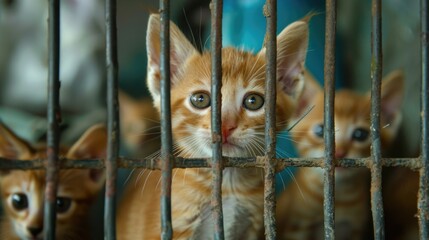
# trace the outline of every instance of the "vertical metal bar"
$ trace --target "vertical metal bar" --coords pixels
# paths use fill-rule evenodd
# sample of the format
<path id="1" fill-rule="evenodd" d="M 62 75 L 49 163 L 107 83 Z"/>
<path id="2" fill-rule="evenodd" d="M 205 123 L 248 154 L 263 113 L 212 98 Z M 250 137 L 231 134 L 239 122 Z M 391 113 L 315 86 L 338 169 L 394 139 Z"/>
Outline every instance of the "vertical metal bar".
<path id="1" fill-rule="evenodd" d="M 324 66 L 324 87 L 325 91 L 324 100 L 324 128 L 325 150 L 325 160 L 324 165 L 325 169 L 324 176 L 324 229 L 325 239 L 335 239 L 335 215 L 334 206 L 335 198 L 334 194 L 335 184 L 335 167 L 333 162 L 335 150 L 335 125 L 334 121 L 335 97 L 335 55 L 336 33 L 336 23 L 337 13 L 335 0 L 327 0 L 326 3 L 325 49 Z"/>
<path id="2" fill-rule="evenodd" d="M 107 121 L 108 129 L 108 145 L 106 163 L 106 179 L 105 202 L 105 209 L 104 213 L 105 218 L 104 227 L 105 239 L 110 240 L 116 239 L 116 232 L 115 219 L 116 213 L 115 209 L 116 201 L 116 188 L 117 166 L 119 143 L 119 114 L 118 91 L 118 67 L 117 44 L 116 4 L 116 0 L 105 0 L 106 38 L 106 60 L 107 82 L 107 105 L 108 117 Z"/>
<path id="3" fill-rule="evenodd" d="M 420 171 L 420 184 L 418 198 L 419 220 L 420 239 L 429 239 L 429 234 L 428 230 L 429 226 L 429 203 L 428 201 L 429 195 L 429 132 L 428 128 L 429 122 L 428 123 L 429 111 L 429 97 L 428 99 L 429 91 L 428 80 L 429 76 L 428 65 L 428 35 L 429 31 L 428 16 L 428 0 L 421 0 L 421 59 L 422 63 L 421 104 L 421 132 L 422 136 L 421 155 L 422 164 L 423 166 Z"/>
<path id="4" fill-rule="evenodd" d="M 221 128 L 222 124 L 221 117 L 222 98 L 221 94 L 222 82 L 222 16 L 223 0 L 214 0 L 210 3 L 211 15 L 211 44 L 212 64 L 211 91 L 213 100 L 211 103 L 211 120 L 212 142 L 213 147 L 212 152 L 212 201 L 211 199 L 212 214 L 214 221 L 214 239 L 219 240 L 224 239 L 223 213 L 222 206 L 222 172 L 223 168 L 222 153 L 222 141 Z"/>
<path id="5" fill-rule="evenodd" d="M 275 113 L 276 97 L 277 65 L 277 41 L 276 37 L 277 21 L 277 0 L 267 0 L 264 6 L 264 12 L 267 22 L 267 26 L 265 39 L 266 47 L 266 75 L 265 98 L 266 102 L 265 109 L 265 142 L 266 146 L 265 151 L 265 164 L 264 168 L 265 172 L 264 191 L 264 217 L 265 233 L 266 239 L 276 240 L 276 230 L 275 211 L 276 207 L 275 194 L 275 189 L 276 143 L 276 117 Z"/>
<path id="6" fill-rule="evenodd" d="M 372 58 L 371 63 L 371 76 L 372 80 L 371 97 L 371 135 L 372 141 L 371 152 L 373 160 L 371 170 L 371 204 L 373 219 L 374 235 L 374 239 L 384 239 L 384 216 L 381 187 L 382 179 L 381 172 L 382 168 L 381 159 L 380 117 L 381 82 L 382 76 L 382 37 L 381 33 L 382 28 L 381 21 L 381 0 L 372 0 L 372 22 L 371 45 Z"/>
<path id="7" fill-rule="evenodd" d="M 172 133 L 171 122 L 170 91 L 170 6 L 168 0 L 162 0 L 160 3 L 160 10 L 161 29 L 160 33 L 161 45 L 160 60 L 161 82 L 161 119 L 164 121 L 161 121 L 161 170 L 162 172 L 161 181 L 161 239 L 165 240 L 172 239 L 172 234 L 171 201 L 172 164 Z"/>
<path id="8" fill-rule="evenodd" d="M 49 31 L 48 43 L 49 53 L 48 100 L 48 110 L 47 117 L 48 121 L 47 138 L 47 157 L 46 180 L 45 194 L 44 211 L 45 240 L 55 239 L 56 223 L 56 198 L 58 182 L 58 174 L 59 168 L 58 164 L 59 144 L 59 124 L 61 121 L 61 113 L 59 101 L 59 97 L 60 83 L 59 79 L 60 65 L 60 4 L 59 0 L 49 0 L 49 23 L 48 27 Z"/>

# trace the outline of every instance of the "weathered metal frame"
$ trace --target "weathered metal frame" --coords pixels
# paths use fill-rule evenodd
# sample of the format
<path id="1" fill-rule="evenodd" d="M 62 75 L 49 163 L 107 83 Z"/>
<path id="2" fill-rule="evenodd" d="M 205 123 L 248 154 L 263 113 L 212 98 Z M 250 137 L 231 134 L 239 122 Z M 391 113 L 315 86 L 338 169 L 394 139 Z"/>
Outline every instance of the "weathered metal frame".
<path id="1" fill-rule="evenodd" d="M 346 167 L 363 167 L 371 169 L 371 199 L 374 229 L 374 239 L 384 239 L 384 221 L 381 188 L 381 171 L 383 167 L 406 167 L 420 172 L 420 183 L 418 195 L 418 210 L 420 239 L 429 239 L 429 209 L 428 205 L 429 193 L 429 143 L 428 116 L 429 112 L 428 59 L 429 54 L 428 47 L 429 32 L 428 15 L 428 0 L 421 0 L 421 57 L 422 61 L 421 122 L 422 139 L 421 154 L 418 158 L 383 158 L 381 154 L 380 132 L 380 104 L 382 68 L 381 23 L 381 0 L 372 0 L 372 52 L 371 75 L 372 79 L 371 98 L 371 130 L 372 148 L 371 157 L 354 159 L 334 159 L 335 144 L 333 110 L 334 111 L 336 11 L 336 0 L 326 0 L 325 71 L 325 128 L 324 132 L 326 149 L 324 158 L 291 158 L 277 159 L 275 155 L 275 96 L 266 93 L 266 151 L 264 156 L 241 158 L 222 157 L 221 140 L 221 78 L 222 74 L 221 41 L 222 0 L 213 0 L 210 6 L 212 11 L 212 91 L 213 95 L 212 120 L 213 158 L 187 159 L 172 156 L 169 60 L 169 0 L 160 0 L 161 28 L 161 112 L 162 116 L 161 131 L 162 146 L 160 160 L 152 160 L 127 158 L 118 156 L 119 136 L 118 72 L 116 17 L 116 0 L 106 0 L 105 10 L 106 20 L 106 54 L 108 121 L 108 150 L 105 162 L 100 159 L 71 160 L 59 157 L 59 124 L 61 120 L 61 114 L 59 102 L 59 64 L 60 56 L 59 45 L 60 35 L 59 0 L 49 0 L 49 73 L 47 159 L 36 159 L 32 161 L 23 161 L 0 158 L 0 169 L 47 169 L 44 225 L 46 226 L 46 239 L 55 239 L 56 204 L 56 193 L 59 169 L 68 168 L 106 168 L 107 173 L 105 199 L 105 238 L 111 240 L 116 239 L 115 220 L 116 173 L 118 168 L 142 168 L 162 170 L 161 187 L 162 191 L 161 206 L 161 239 L 172 239 L 171 204 L 171 173 L 173 168 L 212 168 L 212 209 L 214 219 L 215 239 L 224 239 L 221 190 L 222 170 L 226 167 L 259 167 L 265 170 L 264 216 L 266 233 L 266 239 L 276 239 L 275 215 L 274 174 L 287 167 L 324 167 L 324 193 L 325 239 L 335 239 L 334 190 L 335 166 Z M 267 20 L 266 44 L 267 50 L 266 92 L 275 93 L 276 65 L 276 36 L 277 6 L 275 0 L 267 0 L 263 10 Z"/>
<path id="2" fill-rule="evenodd" d="M 44 210 L 44 223 L 46 233 L 44 238 L 47 240 L 51 240 L 55 239 L 56 219 L 56 199 L 59 176 L 58 155 L 59 157 L 59 125 L 61 121 L 61 113 L 59 101 L 60 91 L 59 93 L 60 83 L 59 77 L 60 55 L 60 0 L 51 0 L 48 5 L 49 11 L 48 27 L 49 35 L 48 41 L 49 53 L 48 92 L 48 106 L 47 117 L 48 121 L 47 132 L 47 151 L 46 174 L 46 178 Z"/>
<path id="3" fill-rule="evenodd" d="M 334 161 L 335 153 L 335 129 L 334 125 L 335 91 L 335 55 L 336 33 L 336 16 L 337 18 L 336 0 L 326 0 L 326 7 L 325 42 L 324 75 L 324 133 L 325 149 L 324 172 L 324 233 L 325 239 L 335 239 L 335 209 L 334 205 L 335 197 L 334 193 L 335 183 L 335 165 Z"/>

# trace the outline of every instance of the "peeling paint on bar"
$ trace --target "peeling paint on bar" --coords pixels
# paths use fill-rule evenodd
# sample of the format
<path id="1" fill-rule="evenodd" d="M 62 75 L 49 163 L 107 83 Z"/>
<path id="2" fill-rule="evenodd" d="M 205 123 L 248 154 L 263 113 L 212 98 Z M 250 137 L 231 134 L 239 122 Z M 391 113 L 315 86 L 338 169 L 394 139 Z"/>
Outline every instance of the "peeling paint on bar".
<path id="1" fill-rule="evenodd" d="M 373 159 L 371 170 L 371 205 L 373 221 L 374 235 L 374 240 L 380 240 L 385 238 L 384 227 L 384 216 L 382 194 L 381 190 L 382 178 L 381 148 L 380 129 L 380 110 L 382 67 L 382 37 L 381 4 L 381 0 L 372 0 L 372 23 L 371 46 L 372 59 L 371 64 L 371 76 L 372 80 L 371 97 L 371 124 L 370 128 L 372 144 L 371 145 L 371 155 Z"/>
<path id="2" fill-rule="evenodd" d="M 49 57 L 48 92 L 48 96 L 47 117 L 48 121 L 47 132 L 47 146 L 46 177 L 44 211 L 44 223 L 45 240 L 51 240 L 55 239 L 56 219 L 56 197 L 58 184 L 59 172 L 58 162 L 59 148 L 59 125 L 61 121 L 61 113 L 59 101 L 60 79 L 59 81 L 60 65 L 60 0 L 49 0 L 49 14 L 48 29 L 49 33 L 48 40 Z"/>
<path id="3" fill-rule="evenodd" d="M 324 134 L 325 144 L 324 179 L 324 233 L 325 239 L 335 239 L 335 215 L 334 206 L 335 198 L 334 194 L 335 172 L 334 162 L 335 146 L 334 109 L 335 87 L 335 55 L 336 33 L 336 19 L 337 15 L 336 8 L 336 0 L 326 0 L 325 42 L 324 74 L 324 85 L 325 93 L 324 102 Z"/>
<path id="4" fill-rule="evenodd" d="M 222 20 L 223 0 L 212 0 L 210 4 L 211 16 L 211 67 L 212 76 L 211 77 L 211 94 L 214 101 L 211 102 L 211 124 L 212 144 L 213 148 L 212 153 L 212 186 L 211 209 L 214 222 L 214 239 L 219 240 L 224 240 L 223 210 L 222 207 L 222 173 L 223 169 L 222 146 L 222 141 L 221 128 L 222 124 L 221 117 L 221 104 L 222 98 L 221 94 L 222 82 Z"/>
<path id="5" fill-rule="evenodd" d="M 265 173 L 264 190 L 264 216 L 265 238 L 272 240 L 276 239 L 276 226 L 275 211 L 276 207 L 275 190 L 276 150 L 276 138 L 275 129 L 276 122 L 275 107 L 276 103 L 277 59 L 277 40 L 276 36 L 277 22 L 277 0 L 267 0 L 264 6 L 263 13 L 267 22 L 267 26 L 265 38 L 266 54 L 266 74 L 265 97 L 265 150 L 264 169 Z"/>
<path id="6" fill-rule="evenodd" d="M 429 45 L 428 38 L 429 31 L 428 16 L 428 0 L 421 0 L 420 12 L 421 16 L 421 50 L 422 72 L 421 97 L 421 134 L 422 138 L 421 153 L 421 159 L 422 167 L 420 171 L 420 183 L 418 195 L 418 213 L 419 225 L 420 239 L 429 239 L 429 234 L 428 230 L 429 226 L 429 149 L 429 125 L 428 121 L 429 113 L 429 100 L 428 96 L 429 92 L 428 79 L 429 79 L 428 64 L 429 51 L 428 46 Z"/>

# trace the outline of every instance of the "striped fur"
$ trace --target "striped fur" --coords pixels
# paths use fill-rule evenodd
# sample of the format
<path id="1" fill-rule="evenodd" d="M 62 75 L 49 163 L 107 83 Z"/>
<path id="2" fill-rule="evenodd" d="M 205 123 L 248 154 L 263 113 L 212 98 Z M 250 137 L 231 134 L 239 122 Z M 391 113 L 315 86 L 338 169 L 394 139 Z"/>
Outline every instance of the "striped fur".
<path id="1" fill-rule="evenodd" d="M 200 109 L 193 106 L 190 99 L 196 93 L 210 94 L 211 56 L 208 52 L 200 53 L 192 46 L 175 25 L 171 22 L 171 98 L 173 138 L 175 155 L 182 157 L 210 157 L 212 153 L 211 142 L 210 106 Z M 223 48 L 222 53 L 222 124 L 223 156 L 242 157 L 261 155 L 264 149 L 264 106 L 256 110 L 246 109 L 244 101 L 249 94 L 255 94 L 263 98 L 265 83 L 265 51 L 264 47 L 257 55 L 232 48 Z M 173 239 L 212 239 L 214 235 L 210 208 L 211 196 L 211 171 L 207 169 L 173 169 L 171 202 L 172 206 Z M 256 239 L 263 226 L 263 173 L 261 169 L 238 169 L 228 168 L 223 171 L 222 193 L 225 234 L 225 239 Z M 130 181 L 119 209 L 118 220 L 118 239 L 160 239 L 160 171 L 143 171 L 135 174 Z M 295 106 L 296 98 L 302 89 L 304 65 L 308 39 L 308 27 L 306 21 L 298 21 L 287 27 L 278 37 L 278 82 L 276 115 L 280 130 L 286 126 Z M 159 15 L 150 15 L 147 38 L 148 50 L 148 85 L 156 108 L 160 110 L 159 27 Z"/>
<path id="2" fill-rule="evenodd" d="M 291 184 L 280 196 L 278 202 L 277 215 L 279 219 L 279 230 L 281 239 L 323 239 L 323 170 L 319 168 L 300 168 L 296 174 L 296 182 Z M 364 234 L 370 217 L 369 198 L 369 170 L 362 168 L 347 169 L 341 168 L 336 168 L 335 175 L 335 209 L 336 239 L 364 239 Z M 334 114 L 335 122 L 335 158 L 369 157 L 370 153 L 370 137 L 369 133 L 370 125 L 370 93 L 361 95 L 349 90 L 341 90 L 336 93 Z M 292 131 L 294 141 L 300 155 L 306 157 L 324 157 L 324 143 L 323 136 L 317 135 L 323 122 L 323 91 L 316 81 L 308 74 L 304 91 L 299 101 L 302 106 L 295 117 L 302 115 L 306 107 L 314 106 L 313 110 L 298 123 Z M 383 148 L 387 147 L 394 138 L 401 120 L 400 108 L 403 96 L 403 75 L 397 71 L 387 76 L 383 81 L 382 86 L 381 121 L 381 139 Z"/>

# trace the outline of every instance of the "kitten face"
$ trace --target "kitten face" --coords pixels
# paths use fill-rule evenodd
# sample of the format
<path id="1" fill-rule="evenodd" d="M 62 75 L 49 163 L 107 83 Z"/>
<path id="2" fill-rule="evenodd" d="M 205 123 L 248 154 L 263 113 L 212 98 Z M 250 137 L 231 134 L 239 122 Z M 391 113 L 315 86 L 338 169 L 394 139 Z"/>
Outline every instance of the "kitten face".
<path id="1" fill-rule="evenodd" d="M 223 54 L 225 63 L 223 67 L 222 106 L 222 118 L 223 152 L 225 156 L 250 156 L 261 153 L 263 149 L 264 113 L 264 62 L 260 57 L 232 49 L 224 49 Z M 192 56 L 185 68 L 183 78 L 172 90 L 172 105 L 173 127 L 175 131 L 175 139 L 180 148 L 192 150 L 194 157 L 206 157 L 211 156 L 211 112 L 210 102 L 214 100 L 210 92 L 210 72 L 199 70 L 210 68 L 210 54 Z M 253 73 L 249 71 L 253 69 L 263 69 Z"/>
<path id="2" fill-rule="evenodd" d="M 341 90 L 336 92 L 335 99 L 334 120 L 335 118 L 335 158 L 357 158 L 370 156 L 370 92 L 364 95 L 360 95 L 350 90 Z M 291 132 L 294 138 L 298 150 L 302 156 L 311 157 L 323 157 L 325 149 L 323 134 L 323 121 L 324 115 L 323 110 L 323 92 L 320 86 L 311 78 L 307 78 L 306 87 L 305 92 L 300 100 L 305 102 L 304 106 L 314 105 L 314 107 L 295 127 Z M 393 72 L 384 79 L 382 84 L 381 121 L 381 127 L 380 131 L 383 148 L 386 148 L 391 142 L 395 136 L 401 119 L 400 108 L 402 100 L 402 94 L 403 77 L 400 72 Z M 336 174 L 336 178 L 342 181 L 354 176 L 365 168 L 353 169 L 347 169 L 337 168 Z M 322 169 L 317 169 L 321 175 L 323 173 Z"/>
<path id="3" fill-rule="evenodd" d="M 14 170 L 0 173 L 0 187 L 2 200 L 6 215 L 4 221 L 8 221 L 11 229 L 1 229 L 5 231 L 0 236 L 4 238 L 18 237 L 22 239 L 43 239 L 43 222 L 44 196 L 46 175 L 44 170 L 35 170 L 29 171 Z M 88 233 L 83 231 L 86 227 L 84 223 L 90 206 L 103 184 L 104 173 L 98 170 L 60 170 L 57 201 L 57 215 L 56 238 L 61 239 L 80 239 Z M 62 150 L 61 154 L 71 159 L 84 158 L 96 158 L 104 156 L 106 140 L 106 134 L 104 126 L 97 125 L 88 130 L 73 146 L 69 151 Z M 4 126 L 0 126 L 0 142 L 7 143 L 0 146 L 0 155 L 6 157 L 26 160 L 46 157 L 46 147 L 34 148 L 24 141 L 16 136 Z"/>
<path id="4" fill-rule="evenodd" d="M 44 194 L 45 186 L 44 182 L 46 177 L 44 171 L 34 171 L 30 172 L 20 171 L 14 171 L 2 180 L 2 189 L 6 189 L 2 193 L 3 202 L 8 216 L 11 220 L 13 230 L 20 239 L 43 239 L 43 218 Z M 80 194 L 80 196 L 76 196 L 76 192 L 82 191 L 82 187 L 78 190 L 76 184 L 80 179 L 75 177 L 73 182 L 65 182 L 61 180 L 64 183 L 59 185 L 57 200 L 57 238 L 71 236 L 77 232 L 69 225 L 74 224 L 72 219 L 86 216 L 81 212 L 87 210 L 90 202 L 81 202 L 81 200 L 87 199 L 93 197 L 89 194 Z M 15 180 L 20 178 L 20 181 Z M 60 175 L 63 176 L 65 172 Z"/>
<path id="5" fill-rule="evenodd" d="M 369 134 L 369 102 L 366 98 L 349 91 L 341 91 L 336 94 L 336 101 L 341 104 L 336 104 L 334 112 L 335 126 L 336 157 L 341 158 L 349 158 L 367 156 L 369 155 L 369 147 L 370 143 Z M 323 133 L 324 129 L 323 122 L 323 106 L 320 106 L 323 101 L 323 94 L 319 94 L 315 100 L 316 104 L 314 109 L 292 130 L 297 139 L 299 148 L 301 152 L 305 152 L 305 155 L 311 157 L 324 157 L 324 142 Z"/>
<path id="6" fill-rule="evenodd" d="M 172 126 L 177 153 L 182 156 L 191 157 L 209 157 L 212 153 L 211 119 L 210 104 L 215 99 L 211 95 L 211 53 L 199 53 L 187 40 L 174 23 L 170 23 L 171 31 L 171 94 Z M 236 157 L 253 156 L 260 154 L 264 151 L 265 93 L 265 47 L 257 55 L 231 48 L 223 48 L 222 53 L 222 118 L 222 148 L 224 156 Z M 306 21 L 299 21 L 292 24 L 282 31 L 277 38 L 278 47 L 277 96 L 276 116 L 279 130 L 285 127 L 294 109 L 295 101 L 302 88 L 304 65 L 308 39 L 308 27 Z M 160 20 L 158 15 L 151 15 L 148 25 L 147 45 L 148 55 L 148 86 L 154 100 L 154 106 L 160 109 L 160 75 L 159 56 L 160 52 L 159 33 Z"/>

